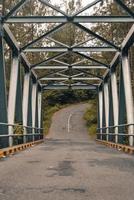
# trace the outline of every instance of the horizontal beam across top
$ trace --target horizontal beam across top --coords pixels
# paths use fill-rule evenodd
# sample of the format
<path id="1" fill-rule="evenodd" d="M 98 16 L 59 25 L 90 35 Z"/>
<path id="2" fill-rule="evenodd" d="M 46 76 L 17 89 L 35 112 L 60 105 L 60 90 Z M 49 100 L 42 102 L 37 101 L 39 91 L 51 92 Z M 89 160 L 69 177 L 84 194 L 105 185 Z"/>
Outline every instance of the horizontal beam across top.
<path id="1" fill-rule="evenodd" d="M 42 85 L 43 90 L 55 90 L 59 89 L 57 90 L 64 89 L 62 90 L 69 89 L 76 89 L 74 90 L 79 89 L 83 89 L 86 90 L 84 89 L 92 90 L 96 90 L 97 88 L 97 86 L 83 85 L 72 85 L 74 86 L 66 85 L 52 85 L 44 86 Z"/>
<path id="2" fill-rule="evenodd" d="M 69 22 L 76 23 L 110 23 L 108 22 L 121 23 L 126 22 L 126 23 L 130 22 L 134 22 L 134 18 L 129 16 L 77 16 L 73 17 L 59 16 L 13 16 L 15 17 L 11 17 L 4 22 L 9 23 L 65 23 Z"/>
<path id="3" fill-rule="evenodd" d="M 49 80 L 53 81 L 60 80 L 58 81 L 62 80 L 60 81 L 65 80 L 71 80 L 69 79 L 74 80 L 102 80 L 100 78 L 96 78 L 84 77 L 71 77 L 67 78 L 59 77 L 45 77 L 38 79 L 41 81 L 51 81 Z"/>
<path id="4" fill-rule="evenodd" d="M 50 69 L 69 69 L 71 67 L 73 69 L 107 69 L 107 67 L 103 66 L 91 65 L 93 66 L 88 65 L 82 66 L 84 65 L 72 66 L 64 66 L 56 65 L 58 66 L 54 65 L 46 65 L 42 66 L 37 66 L 33 69 L 37 70 L 35 69 L 40 69 L 44 70 L 47 69 L 45 70 Z"/>
<path id="5" fill-rule="evenodd" d="M 69 47 L 71 48 L 63 47 L 29 47 L 31 48 L 27 48 L 23 51 L 26 52 L 32 52 L 34 53 L 38 52 L 36 53 L 41 52 L 66 52 L 70 51 L 77 52 L 116 52 L 117 50 L 115 48 L 111 47 L 71 47 L 73 48 Z"/>

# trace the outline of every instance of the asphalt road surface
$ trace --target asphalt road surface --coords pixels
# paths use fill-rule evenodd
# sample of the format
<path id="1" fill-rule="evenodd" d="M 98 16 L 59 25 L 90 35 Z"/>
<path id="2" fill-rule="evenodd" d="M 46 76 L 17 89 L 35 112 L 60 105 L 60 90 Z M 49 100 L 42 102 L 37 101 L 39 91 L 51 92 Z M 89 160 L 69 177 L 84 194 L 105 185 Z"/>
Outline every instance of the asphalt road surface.
<path id="1" fill-rule="evenodd" d="M 117 151 L 117 150 L 110 149 L 102 145 L 97 144 L 89 138 L 85 124 L 82 116 L 88 104 L 82 104 L 65 108 L 55 114 L 53 118 L 53 121 L 48 138 L 46 139 L 45 143 L 32 148 L 0 161 L 0 200 L 134 200 L 134 157 Z"/>

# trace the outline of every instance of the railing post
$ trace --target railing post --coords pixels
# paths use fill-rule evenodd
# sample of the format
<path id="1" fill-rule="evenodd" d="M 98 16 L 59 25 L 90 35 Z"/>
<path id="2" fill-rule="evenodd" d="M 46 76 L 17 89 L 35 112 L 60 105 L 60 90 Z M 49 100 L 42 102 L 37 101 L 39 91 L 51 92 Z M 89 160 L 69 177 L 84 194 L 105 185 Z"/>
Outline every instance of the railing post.
<path id="1" fill-rule="evenodd" d="M 122 52 L 122 68 L 123 80 L 124 86 L 125 102 L 126 106 L 127 122 L 129 124 L 133 124 L 134 122 L 134 107 L 132 91 L 131 78 L 130 70 L 130 66 L 128 56 L 128 52 Z M 134 135 L 134 125 L 129 125 L 128 128 L 128 134 L 130 135 Z M 134 136 L 129 136 L 129 145 L 132 146 L 134 145 Z"/>
<path id="2" fill-rule="evenodd" d="M 106 80 L 104 83 L 104 100 L 105 114 L 105 126 L 108 127 L 109 125 L 109 92 L 108 83 Z M 106 128 L 106 140 L 109 141 L 109 128 Z"/>
<path id="3" fill-rule="evenodd" d="M 13 53 L 12 64 L 11 68 L 10 83 L 9 91 L 8 104 L 8 122 L 9 124 L 13 124 L 15 123 L 16 109 L 17 92 L 17 88 L 19 80 L 19 60 L 18 51 L 17 53 Z M 9 135 L 11 135 L 13 134 L 13 126 L 9 126 L 8 132 L 9 130 Z M 13 146 L 13 137 L 11 137 L 9 136 L 9 146 Z M 20 106 L 21 108 L 21 105 Z"/>
<path id="4" fill-rule="evenodd" d="M 102 141 L 102 137 L 103 129 L 102 131 L 103 123 L 103 95 L 102 88 L 99 88 L 98 95 L 98 128 L 100 128 L 100 138 Z"/>
<path id="5" fill-rule="evenodd" d="M 3 24 L 1 22 L 1 13 L 0 15 L 0 113 L 1 111 L 0 116 L 0 122 L 5 123 L 7 123 L 8 119 L 7 118 L 7 103 L 6 86 L 5 69 L 5 64 L 4 53 L 3 36 Z M 9 145 L 8 141 L 8 137 L 6 138 L 2 138 L 1 136 L 0 141 L 0 148 L 3 148 L 8 146 Z M 0 135 L 4 135 L 8 133 L 8 127 L 6 126 L 0 125 Z"/>
<path id="6" fill-rule="evenodd" d="M 114 127 L 115 137 L 115 143 L 118 143 L 118 124 L 119 110 L 118 95 L 117 80 L 115 71 L 112 71 L 111 74 L 111 89 L 112 95 L 113 111 L 113 118 L 115 129 Z"/>

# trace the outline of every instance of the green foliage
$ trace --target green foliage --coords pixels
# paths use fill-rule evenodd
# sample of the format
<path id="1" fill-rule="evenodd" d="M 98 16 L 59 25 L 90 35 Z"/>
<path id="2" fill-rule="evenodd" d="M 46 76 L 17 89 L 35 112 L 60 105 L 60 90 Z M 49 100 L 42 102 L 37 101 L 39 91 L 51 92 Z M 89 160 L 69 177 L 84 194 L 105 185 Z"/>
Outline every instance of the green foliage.
<path id="1" fill-rule="evenodd" d="M 23 141 L 23 137 L 22 137 L 24 129 L 22 126 L 22 124 L 16 124 L 14 127 L 14 132 L 13 130 L 14 134 L 18 135 L 17 136 L 13 138 L 13 141 L 14 145 L 17 145 L 22 143 Z"/>
<path id="2" fill-rule="evenodd" d="M 92 137 L 95 137 L 96 133 L 97 121 L 97 116 L 96 118 L 97 114 L 97 102 L 94 100 L 90 100 L 89 103 L 89 107 L 85 113 L 84 116 L 85 121 L 86 119 L 86 124 L 88 128 L 89 135 Z"/>
<path id="3" fill-rule="evenodd" d="M 56 104 L 64 105 L 64 104 L 80 102 L 83 101 L 88 100 L 93 97 L 93 93 L 90 92 L 92 91 L 84 90 L 75 90 L 77 91 L 71 90 L 50 90 L 52 91 L 45 92 L 43 96 L 44 103 L 45 105 L 43 106 L 54 106 Z"/>
<path id="4" fill-rule="evenodd" d="M 23 129 L 22 125 L 18 124 L 17 123 L 15 127 L 14 125 L 14 134 L 21 135 L 23 134 Z"/>
<path id="5" fill-rule="evenodd" d="M 89 128 L 88 127 L 89 136 L 90 134 L 91 138 L 95 139 L 93 138 L 96 138 L 96 131 L 97 127 L 96 129 L 97 125 L 95 124 L 91 124 Z"/>

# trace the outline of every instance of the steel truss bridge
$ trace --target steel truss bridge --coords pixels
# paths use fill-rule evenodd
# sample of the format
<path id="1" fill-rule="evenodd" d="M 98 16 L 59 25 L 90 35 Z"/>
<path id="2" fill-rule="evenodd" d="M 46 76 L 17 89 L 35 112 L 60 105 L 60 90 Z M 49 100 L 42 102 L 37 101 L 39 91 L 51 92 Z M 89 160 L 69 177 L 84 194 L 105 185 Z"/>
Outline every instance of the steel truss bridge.
<path id="1" fill-rule="evenodd" d="M 24 4 L 28 4 L 28 0 L 21 0 L 6 14 L 0 16 L 0 148 L 15 146 L 14 140 L 20 138 L 22 143 L 41 140 L 43 136 L 42 109 L 42 92 L 49 89 L 66 89 L 70 88 L 75 89 L 84 89 L 96 91 L 98 98 L 98 128 L 97 139 L 102 140 L 111 141 L 115 143 L 122 143 L 125 139 L 130 147 L 134 145 L 134 106 L 131 79 L 129 55 L 129 51 L 133 44 L 134 40 L 134 24 L 130 29 L 123 42 L 118 46 L 111 41 L 109 41 L 102 36 L 91 30 L 82 24 L 103 23 L 134 23 L 134 14 L 132 10 L 123 3 L 123 0 L 114 0 L 117 5 L 128 14 L 125 16 L 82 16 L 81 13 L 95 5 L 98 5 L 103 0 L 95 0 L 90 3 L 74 14 L 70 16 L 63 11 L 56 7 L 46 0 L 40 0 L 38 1 L 59 13 L 61 15 L 53 16 L 17 16 L 16 13 L 21 9 Z M 59 23 L 56 26 L 31 42 L 28 41 L 26 45 L 20 47 L 11 30 L 9 25 L 17 23 L 26 24 L 37 23 Z M 91 35 L 105 44 L 105 46 L 91 47 L 87 41 L 76 44 L 72 46 L 69 46 L 53 39 L 51 36 L 54 32 L 58 32 L 62 28 L 69 23 L 75 26 L 87 34 Z M 5 42 L 10 48 L 12 52 L 12 60 L 8 99 L 6 92 L 5 63 L 4 44 Z M 29 52 L 53 52 L 57 54 L 32 65 L 25 54 Z M 89 52 L 115 52 L 115 55 L 112 61 L 108 65 L 90 56 Z M 75 54 L 80 57 L 78 62 L 69 64 L 61 61 L 60 58 L 68 54 L 66 53 Z M 34 44 L 45 38 L 49 38 L 49 40 L 55 42 L 59 46 L 49 47 L 34 47 Z M 38 77 L 36 71 L 37 70 L 48 70 L 52 70 L 52 72 L 45 76 Z M 105 72 L 103 76 L 96 75 L 90 72 L 91 69 L 102 70 L 102 68 Z M 23 88 L 20 79 L 20 64 L 24 67 Z M 17 135 L 13 133 L 17 122 L 21 122 L 21 125 L 17 125 L 22 134 Z M 90 61 L 94 63 L 93 65 L 84 65 L 82 64 L 84 60 Z M 118 85 L 117 83 L 117 69 L 119 64 L 121 65 L 119 75 Z M 50 61 L 54 61 L 58 64 L 49 65 Z M 71 71 L 69 75 L 63 73 L 67 70 Z M 71 73 L 75 70 L 77 70 L 77 74 Z M 1 2 L 1 10 L 3 5 Z M 88 45 L 83 46 L 84 43 Z"/>

